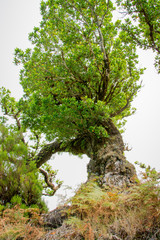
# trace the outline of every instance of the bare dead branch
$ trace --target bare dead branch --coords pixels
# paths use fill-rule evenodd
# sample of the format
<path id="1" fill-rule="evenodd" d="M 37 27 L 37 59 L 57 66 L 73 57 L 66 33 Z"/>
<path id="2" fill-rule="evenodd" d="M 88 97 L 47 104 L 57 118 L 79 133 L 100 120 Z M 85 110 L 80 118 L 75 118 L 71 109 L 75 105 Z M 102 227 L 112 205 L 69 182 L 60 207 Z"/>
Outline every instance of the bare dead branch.
<path id="1" fill-rule="evenodd" d="M 45 194 L 45 193 L 42 195 L 49 196 L 53 196 L 58 189 L 60 188 L 61 184 L 61 183 L 56 186 L 51 182 L 53 181 L 50 181 L 50 177 L 47 173 L 46 171 L 41 168 L 39 168 L 40 173 L 44 176 L 45 183 L 47 184 L 47 188 L 48 187 L 52 190 L 53 190 L 52 194 Z"/>

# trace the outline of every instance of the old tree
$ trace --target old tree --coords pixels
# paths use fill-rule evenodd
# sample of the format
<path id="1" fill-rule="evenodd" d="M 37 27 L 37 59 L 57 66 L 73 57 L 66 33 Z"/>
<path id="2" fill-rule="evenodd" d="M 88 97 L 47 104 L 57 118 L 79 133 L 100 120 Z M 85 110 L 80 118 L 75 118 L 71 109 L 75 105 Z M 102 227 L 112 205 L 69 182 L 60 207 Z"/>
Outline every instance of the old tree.
<path id="1" fill-rule="evenodd" d="M 53 191 L 48 193 L 52 195 L 60 187 L 61 182 L 54 183 L 50 180 L 54 179 L 56 173 L 44 165 L 56 152 L 69 152 L 77 155 L 86 154 L 90 159 L 87 169 L 89 178 L 96 176 L 100 177 L 102 184 L 119 186 L 128 185 L 133 181 L 136 174 L 134 166 L 125 159 L 124 153 L 125 147 L 121 135 L 121 131 L 125 122 L 125 118 L 133 114 L 135 110 L 130 105 L 141 87 L 140 76 L 144 70 L 138 68 L 138 57 L 136 53 L 136 42 L 132 35 L 127 32 L 120 20 L 113 20 L 114 8 L 112 1 L 100 0 L 87 0 L 83 1 L 73 0 L 49 0 L 41 2 L 41 11 L 42 19 L 40 27 L 35 27 L 29 38 L 33 45 L 32 49 L 21 50 L 17 48 L 15 52 L 15 64 L 21 64 L 20 81 L 24 91 L 24 96 L 17 102 L 11 97 L 9 91 L 1 88 L 1 104 L 4 115 L 14 118 L 15 123 L 6 129 L 6 118 L 2 117 L 1 130 L 1 158 L 6 159 L 14 175 L 13 164 L 16 170 L 22 168 L 21 162 L 25 163 L 25 173 L 31 172 L 27 170 L 31 166 L 34 170 L 38 169 L 44 177 L 44 181 L 40 183 L 39 190 L 45 183 L 45 188 L 49 188 Z M 20 190 L 13 191 L 9 197 L 8 192 L 4 186 L 3 191 L 5 203 Z M 25 190 L 30 185 L 27 180 L 21 179 L 18 174 L 19 182 L 26 183 Z M 5 164 L 1 162 L 4 176 L 6 176 Z M 27 176 L 35 182 L 33 176 Z M 156 49 L 154 41 L 151 46 Z M 3 185 L 1 180 L 1 190 Z M 29 204 L 29 200 L 24 201 Z M 32 191 L 28 188 L 27 192 Z"/>

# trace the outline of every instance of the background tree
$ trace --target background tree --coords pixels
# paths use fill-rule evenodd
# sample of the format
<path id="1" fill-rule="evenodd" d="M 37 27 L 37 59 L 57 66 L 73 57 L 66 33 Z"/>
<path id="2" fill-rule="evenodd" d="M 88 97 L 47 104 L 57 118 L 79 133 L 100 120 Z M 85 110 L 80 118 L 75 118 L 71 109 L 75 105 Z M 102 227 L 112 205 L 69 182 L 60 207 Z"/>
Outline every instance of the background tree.
<path id="1" fill-rule="evenodd" d="M 20 76 L 20 80 L 24 90 L 24 97 L 21 101 L 21 107 L 23 110 L 23 126 L 33 131 L 39 131 L 45 135 L 47 140 L 51 141 L 33 158 L 36 162 L 38 168 L 49 159 L 53 153 L 65 151 L 75 154 L 85 154 L 91 158 L 88 168 L 89 176 L 93 174 L 101 176 L 104 183 L 108 182 L 121 185 L 130 183 L 130 179 L 135 173 L 134 167 L 124 159 L 124 144 L 119 130 L 122 126 L 126 117 L 134 113 L 134 109 L 131 108 L 131 103 L 136 95 L 141 86 L 139 79 L 144 70 L 137 68 L 138 58 L 136 52 L 136 44 L 133 42 L 128 42 L 128 37 L 125 31 L 120 30 L 120 21 L 112 22 L 112 13 L 114 9 L 112 2 L 91 0 L 85 1 L 74 1 L 70 0 L 64 1 L 59 0 L 55 1 L 50 0 L 41 2 L 41 12 L 43 19 L 39 28 L 36 27 L 29 37 L 35 48 L 24 51 L 17 49 L 15 51 L 15 64 L 22 63 L 23 67 Z"/>
<path id="2" fill-rule="evenodd" d="M 150 1 L 144 0 L 130 0 L 132 1 L 125 0 L 123 1 L 117 0 L 118 5 L 121 6 L 121 11 L 123 11 L 124 16 L 127 17 L 125 21 L 122 26 L 122 29 L 126 31 L 133 41 L 139 46 L 144 49 L 151 49 L 156 53 L 155 64 L 156 67 L 158 71 L 159 74 L 160 70 L 160 1 L 158 0 L 148 0 Z M 130 20 L 129 16 L 130 14 L 131 18 Z"/>
<path id="3" fill-rule="evenodd" d="M 50 166 L 48 165 L 43 166 L 43 168 L 38 169 L 34 161 L 32 160 L 40 143 L 40 135 L 38 135 L 38 132 L 31 132 L 28 135 L 27 133 L 21 124 L 21 114 L 20 107 L 14 98 L 10 97 L 10 92 L 1 87 L 0 92 L 0 102 L 3 114 L 1 118 L 0 127 L 0 205 L 8 207 L 13 206 L 19 204 L 23 207 L 27 207 L 35 205 L 42 210 L 48 210 L 42 198 L 43 195 L 52 196 L 60 186 L 61 182 L 57 180 L 57 186 L 55 186 L 54 182 L 56 175 L 56 171 L 51 170 Z M 26 142 L 29 141 L 30 143 Z"/>
<path id="4" fill-rule="evenodd" d="M 0 144 L 1 148 L 0 153 L 0 204 L 8 206 L 18 204 L 27 206 L 31 206 L 36 205 L 42 209 L 45 206 L 41 199 L 43 186 L 39 180 L 37 168 L 35 166 L 34 162 L 30 162 L 30 164 L 26 164 L 27 159 L 28 155 L 28 150 L 26 146 L 20 139 L 21 138 L 20 134 L 13 130 L 13 128 L 6 128 L 2 123 L 0 126 Z"/>

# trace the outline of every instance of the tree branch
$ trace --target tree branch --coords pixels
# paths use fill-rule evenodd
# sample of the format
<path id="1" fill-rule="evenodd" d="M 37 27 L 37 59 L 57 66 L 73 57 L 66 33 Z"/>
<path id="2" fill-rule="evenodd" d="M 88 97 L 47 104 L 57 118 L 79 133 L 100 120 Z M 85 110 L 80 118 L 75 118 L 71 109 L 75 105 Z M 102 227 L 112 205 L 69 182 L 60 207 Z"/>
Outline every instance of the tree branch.
<path id="1" fill-rule="evenodd" d="M 149 34 L 152 45 L 151 47 L 159 53 L 160 53 L 160 49 L 156 47 L 154 36 L 154 28 L 152 23 L 143 6 L 141 3 L 140 1 L 141 9 L 142 7 L 141 12 L 144 16 L 146 22 L 149 28 Z"/>
<path id="2" fill-rule="evenodd" d="M 18 114 L 21 112 L 19 111 L 15 114 L 13 114 L 13 117 L 16 121 L 17 126 L 19 131 L 20 131 L 21 139 L 24 144 L 26 144 L 23 134 L 21 130 L 22 130 L 22 127 L 20 121 L 18 117 Z"/>
<path id="3" fill-rule="evenodd" d="M 94 12 L 94 7 L 91 5 L 89 1 L 87 1 L 90 6 L 90 8 L 94 17 L 95 17 L 95 23 L 97 24 L 97 28 L 99 35 L 100 41 L 100 45 L 102 53 L 103 53 L 104 61 L 105 61 L 109 60 L 107 59 L 107 55 L 105 49 L 104 41 L 103 36 L 101 29 L 101 24 L 95 11 Z"/>
<path id="4" fill-rule="evenodd" d="M 89 1 L 87 1 L 90 7 L 92 14 L 94 17 L 95 23 L 96 23 L 99 36 L 100 41 L 99 42 L 101 50 L 101 51 L 103 54 L 104 64 L 103 71 L 103 75 L 101 79 L 101 81 L 99 85 L 99 100 L 104 100 L 105 95 L 107 90 L 110 77 L 109 76 L 110 70 L 110 66 L 109 57 L 105 49 L 105 44 L 103 36 L 101 29 L 101 24 L 102 24 L 99 20 L 98 16 L 95 11 L 94 6 L 91 5 Z M 108 6 L 107 7 L 108 9 Z M 105 15 L 104 16 L 105 18 Z"/>
<path id="5" fill-rule="evenodd" d="M 63 62 L 63 63 L 65 67 L 71 75 L 73 79 L 74 79 L 79 82 L 84 83 L 85 81 L 77 74 L 79 73 L 76 73 L 70 70 L 72 69 L 68 67 L 66 63 L 63 50 L 61 50 L 61 54 Z"/>
<path id="6" fill-rule="evenodd" d="M 79 12 L 83 20 L 83 24 L 84 22 L 89 28 L 90 25 L 88 23 L 86 18 L 83 13 L 81 8 L 79 9 L 76 7 L 74 3 L 70 4 L 69 2 L 68 5 L 73 8 L 78 12 Z M 81 22 L 81 19 L 80 20 Z"/>
<path id="7" fill-rule="evenodd" d="M 22 130 L 22 125 L 21 127 L 20 118 L 19 120 L 18 116 L 20 112 L 20 110 L 19 110 L 15 113 L 12 107 L 11 107 L 10 111 L 12 112 L 10 114 L 7 108 L 7 104 L 6 106 L 5 104 L 3 105 L 2 106 L 4 110 L 4 115 L 6 115 L 13 118 L 14 119 L 15 119 L 17 127 L 20 132 L 21 139 L 24 144 L 26 144 L 23 134 L 21 130 Z"/>
<path id="8" fill-rule="evenodd" d="M 105 17 L 107 13 L 109 8 L 109 4 L 110 0 L 108 0 L 107 3 L 107 9 L 103 15 L 101 20 L 100 25 L 102 25 Z"/>
<path id="9" fill-rule="evenodd" d="M 58 152 L 64 152 L 66 148 L 67 147 L 62 147 L 62 142 L 52 142 L 54 143 L 46 144 L 40 151 L 32 160 L 36 162 L 37 168 L 41 167 L 42 165 L 50 159 L 52 155 Z"/>
<path id="10" fill-rule="evenodd" d="M 35 161 L 37 168 L 39 168 L 51 158 L 53 154 L 57 153 L 58 152 L 69 152 L 75 154 L 85 154 L 84 149 L 82 149 L 79 142 L 79 138 L 77 137 L 76 139 L 68 141 L 69 142 L 60 142 L 56 141 L 45 145 L 36 156 L 32 159 L 30 160 Z"/>
<path id="11" fill-rule="evenodd" d="M 114 94 L 118 94 L 120 91 L 121 90 L 119 86 L 125 79 L 126 78 L 122 78 L 122 79 L 118 81 L 118 79 L 116 79 L 114 80 L 114 84 L 111 85 L 109 92 L 105 98 L 104 100 L 106 104 L 108 104 L 114 95 Z M 118 91 L 115 90 L 119 89 L 118 90 Z"/>
<path id="12" fill-rule="evenodd" d="M 42 195 L 49 196 L 53 196 L 58 189 L 59 189 L 62 184 L 63 183 L 60 183 L 56 186 L 54 185 L 50 179 L 50 175 L 48 175 L 46 171 L 41 168 L 39 168 L 40 173 L 44 176 L 45 183 L 47 184 L 47 188 L 48 187 L 52 190 L 53 190 L 52 194 L 44 194 Z"/>
<path id="13" fill-rule="evenodd" d="M 129 107 L 131 100 L 135 93 L 134 91 L 130 96 L 126 101 L 127 101 L 124 107 L 123 107 L 117 111 L 110 115 L 110 117 L 114 117 L 120 114 L 126 109 Z"/>

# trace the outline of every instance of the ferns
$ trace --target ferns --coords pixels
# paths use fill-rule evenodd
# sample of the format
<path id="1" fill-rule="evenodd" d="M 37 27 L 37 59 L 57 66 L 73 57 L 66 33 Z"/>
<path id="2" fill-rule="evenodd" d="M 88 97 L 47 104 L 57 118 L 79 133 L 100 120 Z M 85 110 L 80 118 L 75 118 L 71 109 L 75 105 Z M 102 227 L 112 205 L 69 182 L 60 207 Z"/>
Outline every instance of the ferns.
<path id="1" fill-rule="evenodd" d="M 159 178 L 159 174 L 155 171 L 146 169 L 146 173 L 142 174 L 145 176 L 145 182 L 144 180 L 140 182 L 135 186 L 131 188 L 126 188 L 123 192 L 118 189 L 114 188 L 107 191 L 99 187 L 95 181 L 90 182 L 80 187 L 75 196 L 71 200 L 71 207 L 69 211 L 70 217 L 67 223 L 73 225 L 74 228 L 87 240 L 101 239 L 105 238 L 110 239 L 115 239 L 114 236 L 124 239 L 138 239 L 138 235 L 148 231 L 152 233 L 153 229 L 160 227 L 160 190 L 158 178 Z"/>
<path id="2" fill-rule="evenodd" d="M 40 237 L 44 234 L 44 230 L 43 230 L 41 218 L 39 212 L 39 210 L 35 208 L 21 209 L 18 205 L 13 208 L 4 210 L 3 213 L 1 211 L 2 216 L 0 219 L 0 239 L 3 240 L 11 240 L 22 239 L 27 240 L 40 239 Z"/>

